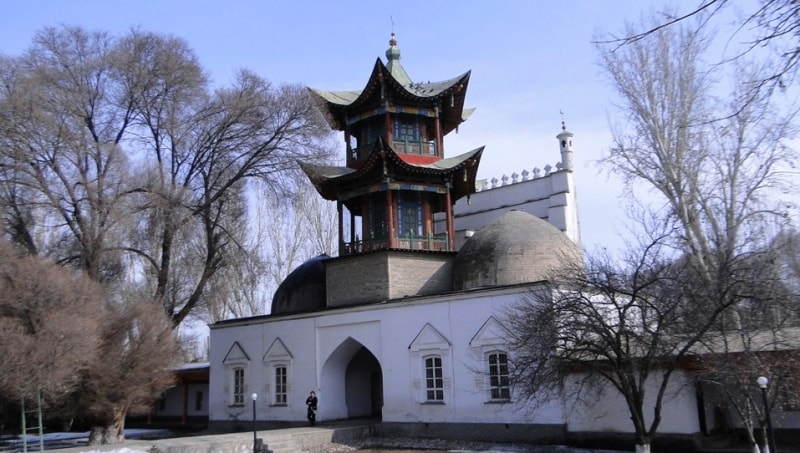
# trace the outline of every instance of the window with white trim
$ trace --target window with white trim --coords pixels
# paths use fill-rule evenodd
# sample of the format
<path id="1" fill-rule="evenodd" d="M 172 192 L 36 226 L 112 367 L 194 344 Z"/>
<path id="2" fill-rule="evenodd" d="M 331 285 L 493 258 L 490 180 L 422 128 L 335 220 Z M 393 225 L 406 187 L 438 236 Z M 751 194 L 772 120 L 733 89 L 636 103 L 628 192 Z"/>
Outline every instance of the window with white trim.
<path id="1" fill-rule="evenodd" d="M 409 358 L 411 359 L 412 387 L 417 402 L 421 404 L 446 404 L 453 401 L 455 397 L 453 390 L 452 346 L 448 339 L 430 323 L 425 323 L 409 345 Z M 437 409 L 420 409 L 424 411 Z"/>
<path id="2" fill-rule="evenodd" d="M 488 354 L 490 389 L 491 400 L 498 401 L 505 401 L 510 400 L 510 391 L 509 378 L 508 357 L 506 353 L 499 351 L 494 351 Z"/>
<path id="3" fill-rule="evenodd" d="M 428 402 L 444 402 L 444 386 L 442 360 L 440 356 L 430 356 L 424 358 L 426 382 L 426 398 Z"/>
<path id="4" fill-rule="evenodd" d="M 244 368 L 238 367 L 233 368 L 233 396 L 232 405 L 244 405 L 244 394 L 245 390 L 244 381 Z"/>
<path id="5" fill-rule="evenodd" d="M 274 384 L 274 405 L 287 405 L 287 367 L 279 365 L 274 367 L 274 376 L 275 380 Z"/>
<path id="6" fill-rule="evenodd" d="M 225 385 L 224 389 L 228 405 L 233 406 L 243 406 L 245 402 L 245 394 L 248 390 L 245 381 L 245 371 L 248 367 L 250 363 L 250 358 L 238 341 L 234 341 L 222 362 L 225 370 Z"/>

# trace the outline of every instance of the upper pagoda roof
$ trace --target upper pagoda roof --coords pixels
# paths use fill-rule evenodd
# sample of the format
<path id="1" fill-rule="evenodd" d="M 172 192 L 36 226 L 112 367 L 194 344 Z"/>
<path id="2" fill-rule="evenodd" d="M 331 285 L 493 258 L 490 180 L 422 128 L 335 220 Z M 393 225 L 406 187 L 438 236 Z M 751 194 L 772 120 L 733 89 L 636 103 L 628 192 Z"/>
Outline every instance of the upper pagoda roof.
<path id="1" fill-rule="evenodd" d="M 330 126 L 337 130 L 344 130 L 348 117 L 352 117 L 364 111 L 383 105 L 386 98 L 404 106 L 414 106 L 432 108 L 439 107 L 439 112 L 443 134 L 447 134 L 463 122 L 474 112 L 474 108 L 464 109 L 464 102 L 471 72 L 471 70 L 451 79 L 437 82 L 413 82 L 400 63 L 400 53 L 393 35 L 386 53 L 388 63 L 384 64 L 378 57 L 366 85 L 362 90 L 344 91 L 330 91 L 315 89 L 308 89 L 320 103 L 320 107 L 328 113 Z"/>
<path id="2" fill-rule="evenodd" d="M 408 175 L 454 175 L 451 191 L 454 200 L 475 192 L 475 180 L 478 167 L 484 147 L 480 147 L 460 155 L 425 164 L 417 164 L 409 161 L 406 155 L 398 154 L 380 138 L 362 166 L 357 169 L 335 166 L 323 166 L 298 162 L 322 197 L 328 200 L 336 200 L 341 188 L 355 181 L 359 181 L 371 174 L 382 173 L 384 157 L 387 164 L 395 174 L 400 173 Z M 457 171 L 464 171 L 463 176 Z"/>

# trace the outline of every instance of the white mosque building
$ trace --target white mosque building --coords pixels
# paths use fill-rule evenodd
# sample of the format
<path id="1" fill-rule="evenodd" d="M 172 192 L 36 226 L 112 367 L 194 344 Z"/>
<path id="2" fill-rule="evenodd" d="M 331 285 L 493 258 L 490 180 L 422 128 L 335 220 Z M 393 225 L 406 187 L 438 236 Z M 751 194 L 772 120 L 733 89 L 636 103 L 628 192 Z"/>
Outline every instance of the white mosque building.
<path id="1" fill-rule="evenodd" d="M 322 197 L 336 203 L 339 215 L 339 255 L 314 257 L 291 273 L 276 292 L 269 315 L 213 323 L 210 330 L 209 424 L 222 430 L 253 420 L 251 393 L 259 396 L 255 415 L 261 427 L 298 425 L 306 422 L 306 397 L 312 389 L 319 396 L 318 422 L 372 417 L 384 435 L 392 435 L 520 442 L 555 442 L 589 433 L 631 433 L 632 427 L 624 401 L 610 392 L 590 411 L 574 408 L 561 397 L 531 412 L 509 386 L 507 336 L 502 323 L 505 310 L 562 264 L 561 257 L 582 260 L 572 158 L 572 134 L 563 126 L 552 149 L 559 162 L 488 183 L 475 180 L 484 147 L 446 158 L 443 138 L 467 119 L 472 110 L 463 107 L 471 72 L 440 82 L 414 83 L 400 64 L 400 52 L 393 37 L 384 63 L 378 58 L 363 90 L 338 92 L 310 90 L 333 129 L 343 132 L 347 148 L 346 167 L 323 167 L 306 164 L 302 167 Z M 660 432 L 689 437 L 709 428 L 712 422 L 691 386 L 666 401 Z M 689 381 L 680 369 L 673 378 L 676 388 Z M 502 158 L 502 150 L 486 150 L 486 158 Z"/>

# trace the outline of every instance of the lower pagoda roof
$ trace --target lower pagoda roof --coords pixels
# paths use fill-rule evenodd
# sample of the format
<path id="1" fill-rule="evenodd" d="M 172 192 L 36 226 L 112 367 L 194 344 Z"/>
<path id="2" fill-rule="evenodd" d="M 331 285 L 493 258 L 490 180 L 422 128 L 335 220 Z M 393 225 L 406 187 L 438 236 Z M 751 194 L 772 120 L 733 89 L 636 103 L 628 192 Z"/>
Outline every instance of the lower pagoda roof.
<path id="1" fill-rule="evenodd" d="M 370 154 L 359 168 L 355 169 L 347 167 L 333 166 L 324 166 L 301 162 L 299 164 L 321 196 L 327 200 L 336 201 L 344 190 L 357 186 L 362 180 L 366 185 L 388 174 L 394 177 L 403 176 L 408 179 L 418 179 L 444 178 L 451 176 L 452 185 L 450 190 L 453 201 L 475 192 L 475 179 L 484 147 L 482 146 L 460 155 L 425 164 L 412 163 L 405 155 L 396 153 L 384 140 L 378 139 Z"/>

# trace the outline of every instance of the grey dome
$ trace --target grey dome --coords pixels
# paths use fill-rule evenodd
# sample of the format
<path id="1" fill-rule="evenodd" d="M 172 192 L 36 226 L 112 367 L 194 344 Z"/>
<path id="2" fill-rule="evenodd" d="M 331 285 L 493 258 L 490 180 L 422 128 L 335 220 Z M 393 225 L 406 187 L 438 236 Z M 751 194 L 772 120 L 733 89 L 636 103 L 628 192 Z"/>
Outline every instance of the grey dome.
<path id="1" fill-rule="evenodd" d="M 272 299 L 271 314 L 278 314 L 302 312 L 325 308 L 326 304 L 326 278 L 324 261 L 330 258 L 328 255 L 322 254 L 306 261 L 291 272 L 278 287 Z"/>
<path id="2" fill-rule="evenodd" d="M 460 290 L 473 288 L 509 285 L 547 280 L 553 273 L 565 267 L 582 263 L 581 249 L 562 232 L 544 220 L 522 211 L 510 211 L 482 228 L 466 241 L 456 256 L 453 266 L 453 289 Z"/>

